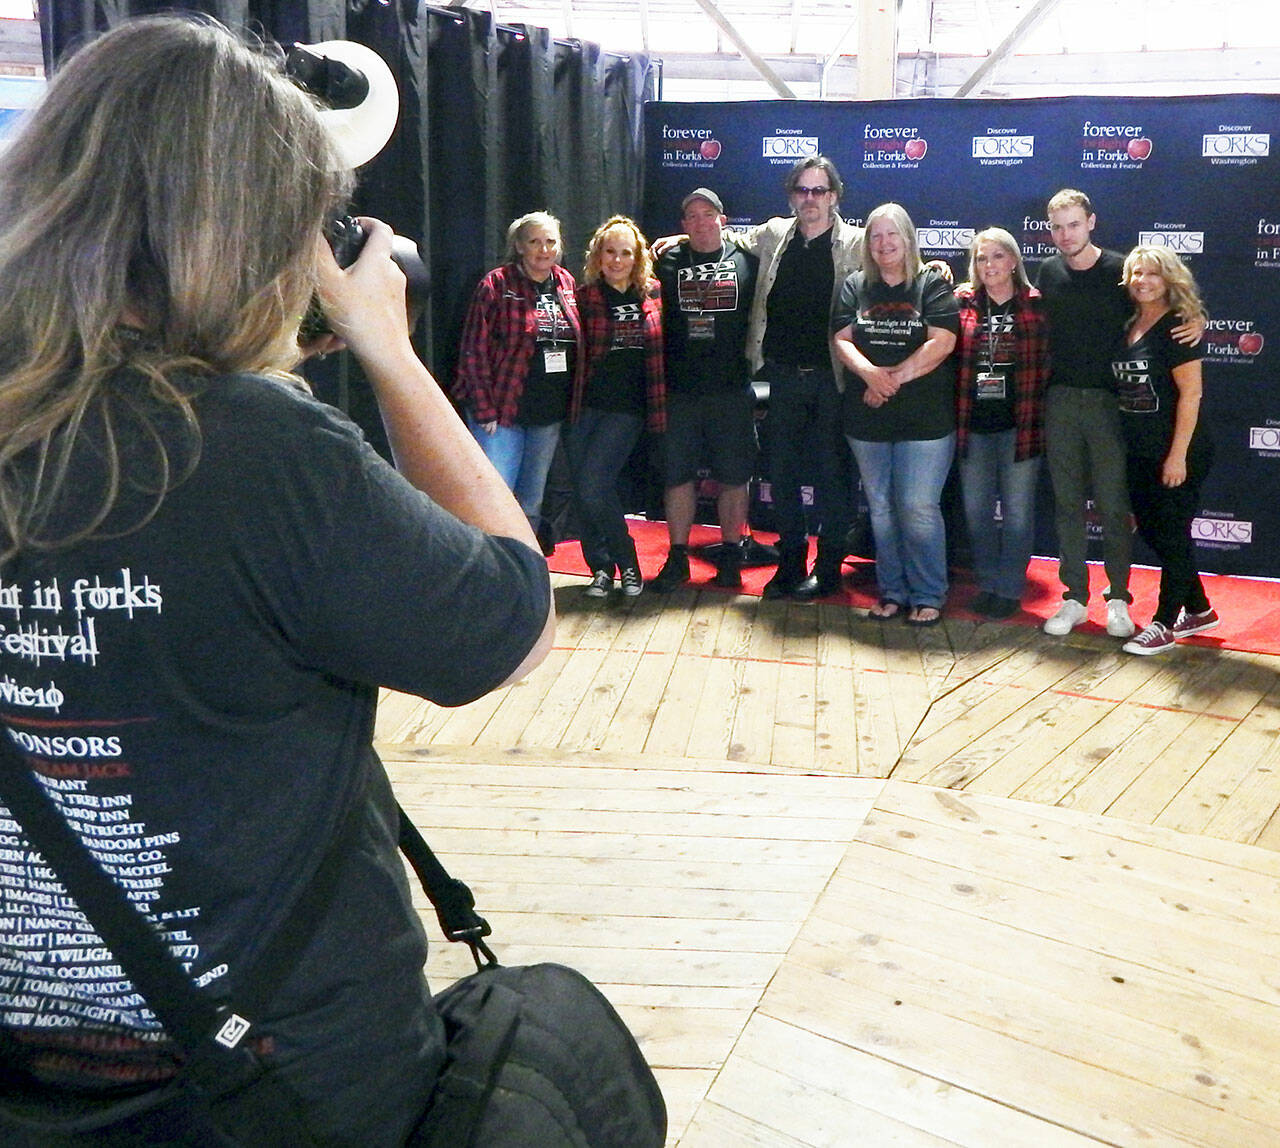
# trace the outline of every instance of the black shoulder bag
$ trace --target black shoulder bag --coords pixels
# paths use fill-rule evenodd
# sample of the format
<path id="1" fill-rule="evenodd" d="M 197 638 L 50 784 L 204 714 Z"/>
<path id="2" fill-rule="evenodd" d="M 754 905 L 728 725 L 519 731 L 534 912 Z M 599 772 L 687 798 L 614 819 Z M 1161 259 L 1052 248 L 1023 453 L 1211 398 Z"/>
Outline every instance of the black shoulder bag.
<path id="1" fill-rule="evenodd" d="M 6 1144 L 34 1148 L 154 1148 L 159 1144 L 227 1148 L 302 1148 L 316 1143 L 297 1098 L 252 1050 L 254 1024 L 329 903 L 356 818 L 349 815 L 305 893 L 246 977 L 238 1000 L 220 1004 L 198 990 L 158 934 L 90 854 L 12 746 L 0 733 L 0 796 L 185 1056 L 182 1068 L 170 1082 L 126 1099 L 69 1101 L 36 1084 L 25 1087 L 9 1072 L 0 1087 L 0 1126 Z M 604 996 L 581 975 L 560 965 L 502 968 L 484 940 L 491 928 L 475 911 L 471 889 L 449 875 L 401 809 L 399 843 L 433 905 L 445 937 L 469 945 L 478 969 L 435 998 L 448 1038 L 446 1066 L 410 1144 L 422 1148 L 659 1148 L 665 1142 L 666 1114 L 660 1090 L 633 1037 Z"/>

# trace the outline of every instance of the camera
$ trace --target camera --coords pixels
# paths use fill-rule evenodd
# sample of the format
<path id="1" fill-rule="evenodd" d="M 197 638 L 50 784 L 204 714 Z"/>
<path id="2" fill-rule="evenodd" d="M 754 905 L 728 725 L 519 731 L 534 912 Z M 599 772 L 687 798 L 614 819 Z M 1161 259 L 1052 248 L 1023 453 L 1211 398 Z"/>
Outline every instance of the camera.
<path id="1" fill-rule="evenodd" d="M 416 244 L 405 236 L 393 235 L 391 257 L 406 277 L 406 306 L 411 317 L 425 305 L 429 289 L 429 276 Z M 324 234 L 337 263 L 342 268 L 350 267 L 358 258 L 367 239 L 367 233 L 358 220 L 350 215 L 332 217 L 324 226 Z M 318 300 L 313 298 L 300 328 L 300 339 L 305 345 L 331 332 Z"/>

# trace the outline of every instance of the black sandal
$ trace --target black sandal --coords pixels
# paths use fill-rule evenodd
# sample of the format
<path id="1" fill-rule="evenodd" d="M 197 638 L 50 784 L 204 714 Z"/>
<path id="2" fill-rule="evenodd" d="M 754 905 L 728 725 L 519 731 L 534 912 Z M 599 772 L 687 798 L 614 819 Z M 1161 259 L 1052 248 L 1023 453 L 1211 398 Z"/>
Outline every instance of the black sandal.
<path id="1" fill-rule="evenodd" d="M 939 624 L 942 619 L 942 612 L 940 607 L 921 605 L 912 608 L 904 619 L 905 624 L 917 627 L 931 627 Z M 922 611 L 933 611 L 935 616 L 926 618 L 920 616 Z"/>
<path id="2" fill-rule="evenodd" d="M 889 598 L 880 598 L 876 605 L 869 610 L 869 616 L 878 620 L 887 620 L 897 617 L 905 607 L 903 603 Z"/>

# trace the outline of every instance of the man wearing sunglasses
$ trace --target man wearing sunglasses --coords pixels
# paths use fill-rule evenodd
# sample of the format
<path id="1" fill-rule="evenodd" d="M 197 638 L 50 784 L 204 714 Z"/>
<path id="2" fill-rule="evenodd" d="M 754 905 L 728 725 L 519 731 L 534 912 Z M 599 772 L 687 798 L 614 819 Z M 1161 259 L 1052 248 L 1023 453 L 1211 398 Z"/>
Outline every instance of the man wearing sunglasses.
<path id="1" fill-rule="evenodd" d="M 769 472 L 780 554 L 777 572 L 764 589 L 765 596 L 807 600 L 839 590 L 850 522 L 851 467 L 847 445 L 840 432 L 841 372 L 834 367 L 829 338 L 829 315 L 846 277 L 858 269 L 862 229 L 845 221 L 837 212 L 844 186 L 835 165 L 826 156 L 814 155 L 797 162 L 784 181 L 792 216 L 773 218 L 732 236 L 741 248 L 759 258 L 759 270 L 746 339 L 746 355 L 756 377 L 770 383 L 768 420 Z M 816 563 L 807 570 L 807 528 L 800 486 L 810 480 L 821 525 Z"/>

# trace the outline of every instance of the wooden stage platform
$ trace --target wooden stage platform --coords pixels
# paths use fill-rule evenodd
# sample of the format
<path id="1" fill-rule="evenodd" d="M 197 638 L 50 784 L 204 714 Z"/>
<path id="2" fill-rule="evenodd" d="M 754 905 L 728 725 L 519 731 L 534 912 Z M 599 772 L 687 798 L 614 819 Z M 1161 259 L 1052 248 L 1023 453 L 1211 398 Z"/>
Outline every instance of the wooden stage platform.
<path id="1" fill-rule="evenodd" d="M 452 869 L 472 885 L 506 963 L 560 959 L 595 978 L 637 1033 L 668 1097 L 672 1143 L 694 1148 L 927 1145 L 1008 1146 L 1103 1145 L 1280 1146 L 1280 659 L 1197 647 L 1139 660 L 1101 637 L 1048 638 L 1033 629 L 950 620 L 930 631 L 873 622 L 846 608 L 769 602 L 704 590 L 602 603 L 581 598 L 582 579 L 557 575 L 558 648 L 527 681 L 453 712 L 392 693 L 380 705 L 378 743 L 404 805 Z M 437 989 L 469 967 L 468 954 L 434 943 L 428 973 Z"/>

